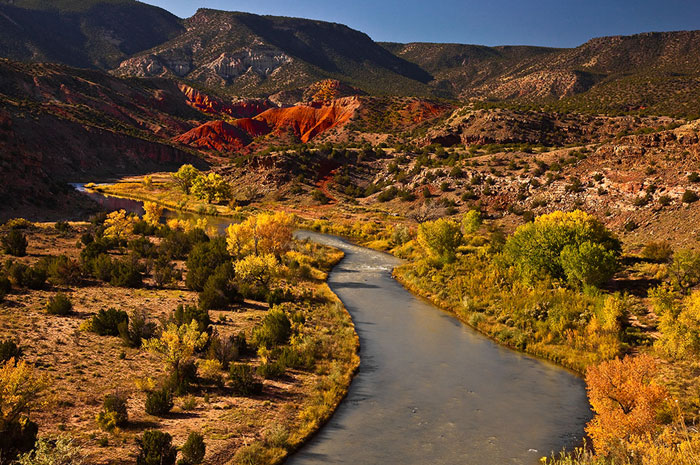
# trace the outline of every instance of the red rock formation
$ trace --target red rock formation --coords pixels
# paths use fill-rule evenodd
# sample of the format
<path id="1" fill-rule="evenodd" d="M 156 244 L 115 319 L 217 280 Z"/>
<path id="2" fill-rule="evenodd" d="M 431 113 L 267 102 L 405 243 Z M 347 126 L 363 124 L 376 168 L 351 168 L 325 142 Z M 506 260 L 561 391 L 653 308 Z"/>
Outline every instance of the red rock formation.
<path id="1" fill-rule="evenodd" d="M 224 102 L 219 99 L 212 97 L 184 84 L 179 84 L 180 89 L 186 97 L 189 105 L 205 113 L 221 115 L 225 114 L 237 118 L 251 118 L 274 106 L 269 100 L 263 100 L 253 99 L 234 102 Z"/>
<path id="2" fill-rule="evenodd" d="M 248 132 L 240 128 L 222 121 L 215 121 L 213 122 L 208 122 L 181 135 L 173 139 L 176 142 L 186 145 L 199 148 L 208 149 L 224 152 L 240 150 L 251 142 L 251 137 Z"/>
<path id="3" fill-rule="evenodd" d="M 335 100 L 327 104 L 300 105 L 288 108 L 277 108 L 268 110 L 253 118 L 259 121 L 264 121 L 268 126 L 277 130 L 282 130 L 286 128 L 291 128 L 304 144 L 326 130 L 346 124 L 355 114 L 361 104 L 358 97 L 347 97 Z"/>

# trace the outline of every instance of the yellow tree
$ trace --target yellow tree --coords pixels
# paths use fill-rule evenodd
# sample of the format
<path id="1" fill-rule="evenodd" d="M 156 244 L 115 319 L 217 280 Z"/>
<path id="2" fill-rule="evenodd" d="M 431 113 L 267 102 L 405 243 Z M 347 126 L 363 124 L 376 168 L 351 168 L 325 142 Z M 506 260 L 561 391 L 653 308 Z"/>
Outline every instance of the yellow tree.
<path id="1" fill-rule="evenodd" d="M 118 239 L 126 239 L 129 235 L 133 233 L 133 229 L 135 221 L 135 218 L 124 210 L 118 210 L 108 214 L 104 224 L 106 228 L 103 234 L 107 237 Z"/>
<path id="2" fill-rule="evenodd" d="M 256 216 L 251 216 L 242 223 L 229 226 L 227 230 L 227 245 L 229 252 L 236 257 L 242 257 L 249 254 L 272 254 L 279 257 L 288 250 L 292 240 L 293 225 L 294 221 L 293 217 L 283 212 L 272 214 L 260 214 Z"/>
<path id="3" fill-rule="evenodd" d="M 150 225 L 154 226 L 158 226 L 163 213 L 164 208 L 160 205 L 154 202 L 144 202 L 143 206 L 145 213 L 143 217 L 143 220 Z"/>
<path id="4" fill-rule="evenodd" d="M 192 357 L 195 351 L 202 348 L 207 343 L 208 337 L 207 333 L 199 331 L 198 322 L 194 320 L 188 324 L 184 324 L 180 326 L 170 323 L 159 338 L 150 339 L 145 342 L 144 347 L 151 352 L 160 355 L 167 367 L 171 369 L 179 386 L 182 386 L 183 376 L 182 369 L 184 364 Z"/>
<path id="5" fill-rule="evenodd" d="M 235 263 L 235 268 L 236 276 L 243 280 L 260 285 L 267 288 L 276 268 L 278 264 L 277 260 L 273 254 L 264 254 L 262 255 L 249 255 Z"/>
<path id="6" fill-rule="evenodd" d="M 448 263 L 454 261 L 456 257 L 457 248 L 461 244 L 462 236 L 460 225 L 454 221 L 440 218 L 434 221 L 430 221 L 420 224 L 418 231 L 417 240 L 419 244 L 430 257 Z"/>
<path id="7" fill-rule="evenodd" d="M 17 361 L 13 358 L 0 365 L 0 437 L 7 434 L 9 438 L 17 426 L 23 427 L 29 420 L 30 411 L 43 405 L 43 393 L 48 384 L 45 376 L 37 376 L 32 366 L 23 361 Z M 3 451 L 0 450 L 0 457 Z"/>
<path id="8" fill-rule="evenodd" d="M 658 410 L 667 396 L 666 389 L 652 381 L 657 369 L 655 360 L 650 356 L 644 354 L 634 357 L 627 356 L 623 360 L 617 359 L 605 362 L 588 369 L 586 379 L 589 399 L 595 416 L 585 429 L 592 439 L 597 455 L 610 456 L 627 447 L 629 440 L 654 432 L 658 424 L 656 417 Z"/>

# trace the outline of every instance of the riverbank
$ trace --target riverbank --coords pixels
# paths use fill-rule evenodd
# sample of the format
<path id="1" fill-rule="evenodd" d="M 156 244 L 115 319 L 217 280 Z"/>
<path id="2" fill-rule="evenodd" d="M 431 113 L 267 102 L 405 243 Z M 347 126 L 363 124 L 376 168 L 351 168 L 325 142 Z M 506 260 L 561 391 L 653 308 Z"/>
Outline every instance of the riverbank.
<path id="1" fill-rule="evenodd" d="M 263 393 L 250 396 L 236 395 L 228 386 L 226 373 L 204 354 L 197 355 L 198 376 L 197 387 L 184 395 L 174 397 L 174 409 L 161 416 L 144 412 L 147 395 L 166 373 L 158 357 L 144 350 L 125 346 L 119 337 L 101 336 L 87 329 L 98 311 L 115 308 L 131 315 L 144 309 L 150 322 L 169 321 L 178 305 L 197 307 L 198 294 L 187 286 L 183 275 L 187 268 L 184 258 L 172 259 L 173 280 L 160 285 L 147 258 L 138 259 L 143 266 L 143 284 L 127 287 L 105 283 L 81 272 L 86 234 L 94 234 L 95 225 L 87 223 L 53 224 L 15 223 L 29 243 L 26 257 L 0 256 L 13 261 L 12 270 L 3 269 L 1 273 L 10 273 L 13 288 L 0 305 L 0 340 L 16 340 L 23 351 L 22 358 L 36 366 L 37 373 L 52 378 L 49 408 L 32 411 L 31 418 L 38 423 L 40 436 L 70 434 L 91 464 L 129 463 L 134 459 L 140 435 L 146 429 L 158 429 L 172 435 L 175 446 L 183 443 L 190 431 L 201 431 L 206 439 L 208 463 L 278 463 L 299 447 L 327 421 L 343 399 L 359 364 L 359 341 L 350 315 L 326 284 L 328 273 L 344 257 L 342 251 L 310 243 L 295 242 L 292 248 L 296 261 L 306 267 L 303 276 L 286 271 L 279 277 L 298 303 L 282 305 L 293 320 L 291 351 L 307 357 L 282 368 L 274 368 L 279 352 L 260 352 L 250 344 L 251 352 L 237 351 L 236 363 L 246 363 L 263 381 Z M 250 299 L 208 312 L 211 335 L 223 339 L 244 335 L 249 344 L 269 312 L 267 302 Z M 104 432 L 96 420 L 105 394 L 115 392 L 127 398 L 129 420 L 125 426 Z M 144 240 L 159 248 L 171 239 L 136 235 L 123 245 L 105 254 L 114 262 L 123 262 L 137 250 L 153 252 Z M 62 265 L 50 265 L 46 284 L 28 286 L 12 277 L 18 263 L 34 269 L 54 260 Z M 49 315 L 45 310 L 47 300 L 59 292 L 67 296 L 74 308 L 67 316 Z"/>

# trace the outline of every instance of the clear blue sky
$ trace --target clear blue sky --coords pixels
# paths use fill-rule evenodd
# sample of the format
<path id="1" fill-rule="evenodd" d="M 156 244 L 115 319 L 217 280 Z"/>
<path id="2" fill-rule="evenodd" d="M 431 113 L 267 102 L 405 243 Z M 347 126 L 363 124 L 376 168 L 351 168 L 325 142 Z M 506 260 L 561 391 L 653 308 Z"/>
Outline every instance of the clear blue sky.
<path id="1" fill-rule="evenodd" d="M 569 47 L 577 46 L 591 38 L 608 35 L 624 35 L 652 31 L 700 29 L 700 0 L 434 0 L 177 0 L 143 0 L 148 3 L 160 6 L 181 17 L 189 17 L 200 7 L 265 14 L 310 18 L 342 23 L 366 33 L 377 41 L 409 42 L 414 41 L 467 43 L 489 45 L 521 44 Z"/>

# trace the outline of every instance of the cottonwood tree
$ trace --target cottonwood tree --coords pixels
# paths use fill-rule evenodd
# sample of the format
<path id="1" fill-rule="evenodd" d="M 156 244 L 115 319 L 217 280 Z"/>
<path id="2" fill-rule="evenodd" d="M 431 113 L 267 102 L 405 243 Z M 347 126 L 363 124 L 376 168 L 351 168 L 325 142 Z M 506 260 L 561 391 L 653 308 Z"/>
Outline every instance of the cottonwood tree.
<path id="1" fill-rule="evenodd" d="M 229 226 L 227 230 L 227 245 L 229 253 L 235 257 L 243 257 L 249 254 L 259 255 L 264 254 L 272 254 L 279 257 L 288 250 L 292 240 L 294 217 L 283 212 L 272 214 L 262 214 L 250 217 L 242 223 Z"/>
<path id="2" fill-rule="evenodd" d="M 104 232 L 104 236 L 121 240 L 126 238 L 133 233 L 135 218 L 124 210 L 118 210 L 108 214 L 104 224 L 106 228 Z"/>
<path id="3" fill-rule="evenodd" d="M 158 226 L 164 210 L 162 206 L 154 202 L 144 202 L 143 206 L 145 213 L 142 219 L 147 223 L 152 226 Z"/>
<path id="4" fill-rule="evenodd" d="M 462 242 L 462 234 L 460 226 L 457 222 L 446 219 L 439 219 L 420 224 L 418 228 L 417 242 L 430 257 L 444 263 L 449 263 L 455 261 L 457 248 Z"/>
<path id="5" fill-rule="evenodd" d="M 202 173 L 190 164 L 185 164 L 180 167 L 177 172 L 171 175 L 174 181 L 178 184 L 181 189 L 185 194 L 189 194 L 195 179 Z"/>
<path id="6" fill-rule="evenodd" d="M 204 200 L 209 203 L 218 202 L 229 199 L 231 196 L 231 191 L 230 186 L 226 180 L 220 175 L 216 173 L 207 173 L 209 174 L 197 176 L 192 183 L 190 190 L 191 193 L 198 198 Z"/>
<path id="7" fill-rule="evenodd" d="M 628 441 L 654 432 L 658 424 L 657 413 L 667 396 L 666 390 L 654 382 L 657 366 L 655 360 L 649 355 L 644 354 L 634 357 L 628 356 L 621 360 L 617 359 L 605 362 L 588 369 L 586 379 L 589 399 L 595 416 L 585 429 L 592 439 L 596 454 L 613 457 L 625 450 Z"/>
<path id="8" fill-rule="evenodd" d="M 182 369 L 184 364 L 191 359 L 195 351 L 201 349 L 206 343 L 208 339 L 207 333 L 199 331 L 199 324 L 195 319 L 189 323 L 178 326 L 171 322 L 163 332 L 160 338 L 155 338 L 147 340 L 143 345 L 147 350 L 160 356 L 172 373 L 177 382 L 177 386 L 181 386 L 184 378 Z"/>
<path id="9" fill-rule="evenodd" d="M 276 268 L 279 263 L 273 254 L 264 254 L 262 255 L 249 255 L 235 263 L 235 273 L 238 278 L 261 286 L 267 290 Z"/>

